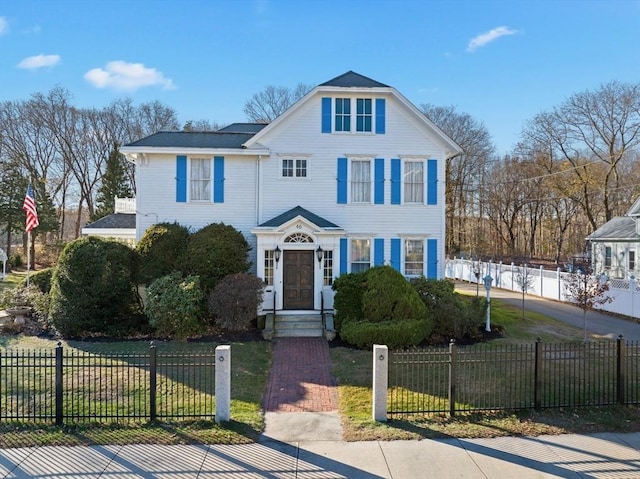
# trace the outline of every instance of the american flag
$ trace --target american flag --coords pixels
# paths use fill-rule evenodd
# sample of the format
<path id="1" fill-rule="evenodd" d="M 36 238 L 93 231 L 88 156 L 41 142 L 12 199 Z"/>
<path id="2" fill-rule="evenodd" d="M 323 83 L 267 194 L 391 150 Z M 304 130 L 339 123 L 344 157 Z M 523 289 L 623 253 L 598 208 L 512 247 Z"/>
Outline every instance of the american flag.
<path id="1" fill-rule="evenodd" d="M 29 232 L 39 225 L 38 217 L 36 209 L 34 192 L 30 184 L 28 187 L 22 209 L 26 211 L 26 232 Z"/>

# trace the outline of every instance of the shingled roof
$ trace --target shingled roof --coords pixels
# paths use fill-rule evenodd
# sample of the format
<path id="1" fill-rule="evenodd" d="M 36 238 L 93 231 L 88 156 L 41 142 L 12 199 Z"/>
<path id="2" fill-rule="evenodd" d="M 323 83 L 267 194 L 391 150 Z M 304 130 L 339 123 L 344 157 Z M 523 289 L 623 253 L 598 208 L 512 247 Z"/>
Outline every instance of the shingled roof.
<path id="1" fill-rule="evenodd" d="M 261 227 L 278 227 L 299 216 L 301 216 L 317 226 L 323 228 L 340 228 L 339 226 L 299 206 L 297 206 L 259 225 Z"/>
<path id="2" fill-rule="evenodd" d="M 627 216 L 623 216 L 619 217 L 615 217 L 603 225 L 586 238 L 589 240 L 602 241 L 611 240 L 640 241 L 640 235 L 638 235 L 636 228 L 636 221 L 634 218 Z"/>
<path id="3" fill-rule="evenodd" d="M 230 132 L 226 131 L 218 132 L 197 132 L 171 131 L 159 132 L 146 137 L 126 145 L 128 147 L 164 147 L 187 148 L 242 148 L 242 145 L 266 125 L 261 125 L 261 127 L 255 131 L 247 133 Z"/>
<path id="4" fill-rule="evenodd" d="M 120 213 L 115 213 L 99 219 L 92 223 L 86 225 L 83 229 L 135 229 L 136 225 L 136 214 Z"/>
<path id="5" fill-rule="evenodd" d="M 380 87 L 385 88 L 389 88 L 389 86 L 359 74 L 352 71 L 349 71 L 345 73 L 319 85 L 320 86 L 349 87 L 372 88 L 376 88 Z"/>

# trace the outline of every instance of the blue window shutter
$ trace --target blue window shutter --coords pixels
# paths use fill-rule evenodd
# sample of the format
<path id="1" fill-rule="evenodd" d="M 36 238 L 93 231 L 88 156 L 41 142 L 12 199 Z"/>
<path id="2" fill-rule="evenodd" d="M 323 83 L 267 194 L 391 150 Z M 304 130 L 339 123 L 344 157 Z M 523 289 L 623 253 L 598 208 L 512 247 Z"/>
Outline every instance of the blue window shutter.
<path id="1" fill-rule="evenodd" d="M 187 198 L 187 156 L 176 156 L 176 202 L 186 202 Z"/>
<path id="2" fill-rule="evenodd" d="M 347 174 L 348 162 L 347 158 L 337 158 L 337 204 L 347 204 L 347 185 L 348 187 Z"/>
<path id="3" fill-rule="evenodd" d="M 438 197 L 437 186 L 438 181 L 437 178 L 437 160 L 433 159 L 429 159 L 427 162 L 427 205 L 437 205 L 437 195 Z"/>
<path id="4" fill-rule="evenodd" d="M 374 198 L 374 204 L 384 204 L 384 159 L 380 158 L 376 158 L 374 163 L 375 167 Z"/>
<path id="5" fill-rule="evenodd" d="M 213 199 L 214 203 L 224 203 L 224 157 L 216 156 L 214 159 L 214 176 Z"/>
<path id="6" fill-rule="evenodd" d="M 401 204 L 401 159 L 391 159 L 391 204 Z"/>
<path id="7" fill-rule="evenodd" d="M 331 107 L 332 99 L 328 97 L 322 97 L 322 133 L 331 133 L 332 115 L 331 111 Z"/>
<path id="8" fill-rule="evenodd" d="M 385 134 L 385 99 L 379 98 L 375 100 L 376 109 L 375 107 L 376 112 L 375 114 L 376 118 L 375 133 L 378 134 Z"/>
<path id="9" fill-rule="evenodd" d="M 401 272 L 401 238 L 393 238 L 390 240 L 391 248 L 391 266 L 398 271 Z"/>
<path id="10" fill-rule="evenodd" d="M 437 268 L 438 264 L 437 247 L 437 239 L 427 239 L 427 278 L 437 279 Z"/>
<path id="11" fill-rule="evenodd" d="M 347 267 L 348 249 L 348 242 L 347 238 L 340 238 L 340 274 L 346 274 L 348 271 Z"/>
<path id="12" fill-rule="evenodd" d="M 382 266 L 384 263 L 384 238 L 374 238 L 374 266 Z"/>

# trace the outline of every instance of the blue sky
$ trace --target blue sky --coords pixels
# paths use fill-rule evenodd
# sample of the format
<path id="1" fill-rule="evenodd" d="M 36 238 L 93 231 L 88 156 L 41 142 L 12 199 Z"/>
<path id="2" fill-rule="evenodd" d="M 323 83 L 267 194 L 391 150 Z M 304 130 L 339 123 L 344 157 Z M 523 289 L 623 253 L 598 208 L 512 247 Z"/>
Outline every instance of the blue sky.
<path id="1" fill-rule="evenodd" d="M 27 100 L 32 93 L 45 93 L 59 85 L 71 92 L 75 106 L 100 108 L 117 98 L 131 97 L 136 103 L 158 100 L 177 110 L 180 122 L 203 119 L 225 123 L 246 120 L 243 110 L 245 102 L 268 85 L 294 87 L 299 83 L 317 85 L 350 70 L 395 87 L 414 104 L 453 105 L 486 125 L 501 155 L 513 148 L 525 123 L 537 113 L 557 106 L 574 93 L 594 89 L 611 80 L 640 82 L 640 0 L 392 0 L 238 0 L 234 1 L 202 0 L 4 0 L 0 5 L 0 100 Z"/>

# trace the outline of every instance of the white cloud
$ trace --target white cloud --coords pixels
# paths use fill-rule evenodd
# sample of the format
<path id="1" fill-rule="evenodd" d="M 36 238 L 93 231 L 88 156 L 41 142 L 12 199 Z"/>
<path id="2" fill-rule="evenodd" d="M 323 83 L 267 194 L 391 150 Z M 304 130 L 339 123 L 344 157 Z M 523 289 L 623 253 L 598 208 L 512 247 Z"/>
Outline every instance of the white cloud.
<path id="1" fill-rule="evenodd" d="M 488 32 L 479 35 L 473 38 L 469 43 L 467 47 L 467 52 L 473 52 L 478 48 L 484 46 L 489 43 L 503 36 L 508 35 L 512 35 L 518 33 L 518 30 L 509 29 L 509 28 L 505 26 L 501 26 L 491 30 Z"/>
<path id="2" fill-rule="evenodd" d="M 0 35 L 2 35 L 8 32 L 9 29 L 9 25 L 6 17 L 1 16 L 3 17 L 0 17 Z"/>
<path id="3" fill-rule="evenodd" d="M 34 56 L 28 57 L 24 59 L 18 64 L 18 68 L 29 69 L 34 70 L 40 68 L 46 67 L 50 67 L 54 66 L 60 62 L 61 57 L 58 55 L 45 55 L 41 54 Z"/>
<path id="4" fill-rule="evenodd" d="M 130 63 L 123 61 L 113 61 L 108 63 L 104 69 L 100 68 L 95 68 L 85 73 L 84 78 L 95 87 L 100 88 L 113 88 L 117 90 L 134 91 L 140 88 L 149 86 L 160 85 L 164 89 L 174 89 L 175 87 L 172 80 L 167 78 L 160 72 L 153 68 L 147 68 L 143 63 Z"/>

